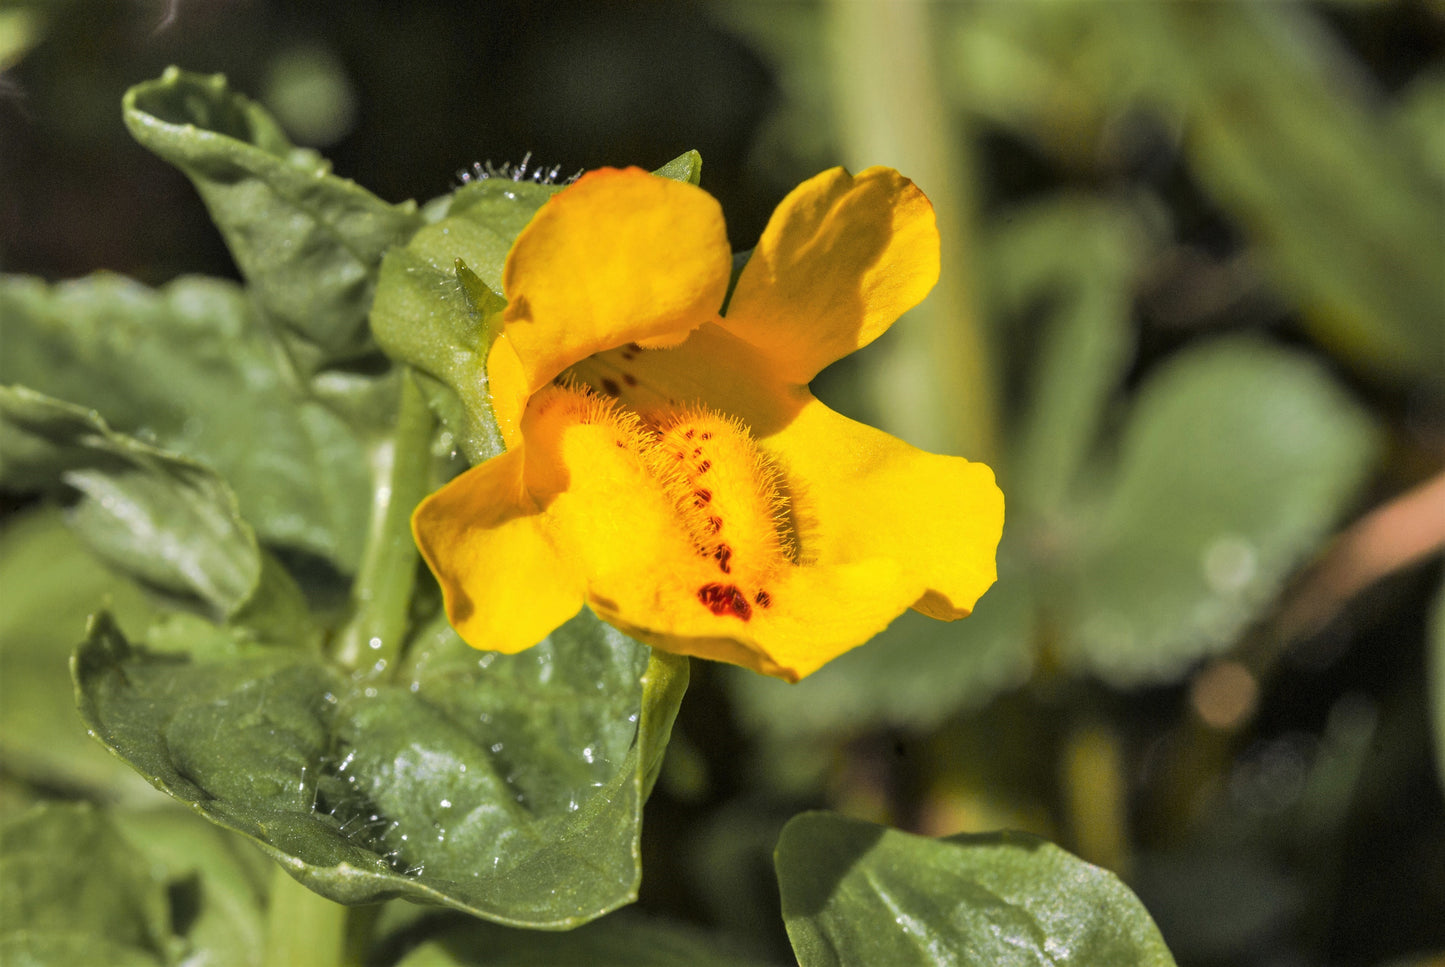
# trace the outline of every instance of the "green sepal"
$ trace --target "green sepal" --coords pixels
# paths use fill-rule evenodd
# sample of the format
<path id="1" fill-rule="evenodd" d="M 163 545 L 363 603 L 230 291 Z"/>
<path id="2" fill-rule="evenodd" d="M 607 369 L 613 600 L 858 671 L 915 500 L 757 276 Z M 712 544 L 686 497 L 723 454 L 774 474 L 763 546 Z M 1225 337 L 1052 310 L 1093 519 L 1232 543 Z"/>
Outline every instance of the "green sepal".
<path id="1" fill-rule="evenodd" d="M 686 152 L 663 165 L 653 173 L 659 176 L 696 185 L 700 184 L 702 165 L 702 158 L 699 152 L 694 149 Z"/>
<path id="2" fill-rule="evenodd" d="M 269 113 L 250 100 L 229 90 L 224 76 L 189 74 L 171 66 L 157 79 L 133 86 L 123 98 L 124 120 L 132 135 L 147 148 L 178 167 L 194 182 L 258 303 L 294 337 L 290 343 L 305 371 L 314 371 L 329 362 L 360 357 L 372 349 L 366 322 L 381 258 L 388 249 L 404 242 L 422 223 L 414 202 L 389 205 L 354 183 L 331 174 L 329 163 L 314 151 L 293 146 Z"/>
<path id="3" fill-rule="evenodd" d="M 486 179 L 460 188 L 451 199 L 448 216 L 420 230 L 406 247 L 392 250 L 383 261 L 371 323 L 378 344 L 395 360 L 409 364 L 425 377 L 421 386 L 453 446 L 473 465 L 501 452 L 504 446 L 493 416 L 485 375 L 486 354 L 495 336 L 505 302 L 500 294 L 504 262 L 516 235 L 557 188 L 506 179 Z"/>
<path id="4" fill-rule="evenodd" d="M 1094 967 L 1117 964 L 1132 967 L 1174 967 L 1173 959 L 1151 918 L 1131 891 L 1110 872 L 1090 865 L 1037 836 L 1013 832 L 961 835 L 935 840 L 820 811 L 796 816 L 782 830 L 775 856 L 785 923 L 801 967 L 880 964 L 927 967 L 943 963 L 969 967 L 1007 967 L 1042 964 L 1058 967 Z"/>
<path id="5" fill-rule="evenodd" d="M 254 839 L 304 885 L 339 903 L 368 903 L 395 897 L 438 903 L 502 923 L 539 928 L 568 929 L 634 900 L 638 882 L 641 809 L 687 682 L 687 659 L 653 653 L 584 612 L 537 647 L 513 657 L 471 651 L 439 619 L 426 627 L 407 652 L 404 666 L 388 681 L 349 676 L 298 651 L 248 643 L 203 643 L 208 633 L 197 628 L 195 648 L 173 630 L 158 641 L 166 650 L 133 646 L 107 616 L 100 616 L 72 660 L 81 715 L 96 737 L 160 788 L 208 818 Z"/>

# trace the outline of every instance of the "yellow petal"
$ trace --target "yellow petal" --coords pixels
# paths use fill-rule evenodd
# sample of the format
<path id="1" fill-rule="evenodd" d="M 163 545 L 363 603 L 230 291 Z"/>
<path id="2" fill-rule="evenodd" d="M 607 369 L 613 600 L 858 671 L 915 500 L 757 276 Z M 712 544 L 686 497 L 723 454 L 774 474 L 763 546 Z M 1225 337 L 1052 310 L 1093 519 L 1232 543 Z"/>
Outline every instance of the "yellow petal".
<path id="1" fill-rule="evenodd" d="M 920 302 L 937 281 L 939 273 L 939 239 L 932 206 L 921 191 L 891 168 L 873 167 L 853 177 L 840 167 L 823 173 L 800 185 L 779 204 L 750 258 L 730 299 L 725 326 L 764 352 L 787 380 L 805 384 L 823 367 L 876 339 L 905 311 Z"/>
<path id="2" fill-rule="evenodd" d="M 709 194 L 694 186 L 631 168 L 594 170 L 548 201 L 519 235 L 505 264 L 503 283 L 508 305 L 504 312 L 504 332 L 518 358 L 529 390 L 536 390 L 568 366 L 596 352 L 632 342 L 665 345 L 680 340 L 692 329 L 716 316 L 729 280 L 731 257 L 721 208 Z"/>
<path id="3" fill-rule="evenodd" d="M 413 531 L 420 550 L 441 585 L 449 621 L 466 642 L 476 648 L 514 653 L 536 644 L 578 611 L 584 602 L 584 578 L 572 561 L 556 552 L 544 529 L 545 520 L 522 492 L 523 449 L 515 449 L 472 468 L 420 503 L 413 517 Z"/>
<path id="4" fill-rule="evenodd" d="M 706 567 L 683 565 L 660 573 L 655 581 L 638 581 L 636 575 L 618 575 L 589 583 L 589 605 L 606 621 L 661 650 L 740 665 L 761 673 L 795 682 L 837 656 L 868 641 L 906 609 L 919 592 L 896 561 L 876 558 L 837 567 L 790 567 L 774 576 L 765 588 L 744 588 L 722 581 Z"/>
<path id="5" fill-rule="evenodd" d="M 995 551 L 1002 531 L 1004 504 L 991 470 L 983 464 L 921 451 L 881 431 L 848 419 L 812 399 L 780 431 L 759 441 L 786 474 L 798 506 L 816 525 L 800 533 L 800 557 L 828 566 L 880 555 L 896 560 L 921 590 L 912 607 L 931 617 L 948 620 L 966 616 L 996 578 Z"/>

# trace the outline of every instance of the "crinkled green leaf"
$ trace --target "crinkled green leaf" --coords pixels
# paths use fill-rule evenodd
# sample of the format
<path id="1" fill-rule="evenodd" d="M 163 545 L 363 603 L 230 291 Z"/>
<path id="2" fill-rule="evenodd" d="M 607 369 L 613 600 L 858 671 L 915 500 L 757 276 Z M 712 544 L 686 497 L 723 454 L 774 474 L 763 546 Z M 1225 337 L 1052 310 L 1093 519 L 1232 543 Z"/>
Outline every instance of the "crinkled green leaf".
<path id="1" fill-rule="evenodd" d="M 401 959 L 397 967 L 556 967 L 560 965 L 587 965 L 593 967 L 745 967 L 759 962 L 730 952 L 727 945 L 701 931 L 665 921 L 649 919 L 623 912 L 563 933 L 541 933 L 474 921 L 452 925 L 432 936 Z"/>
<path id="2" fill-rule="evenodd" d="M 351 428 L 324 405 L 303 393 L 243 290 L 231 282 L 193 277 L 178 279 L 155 291 L 118 275 L 101 274 L 52 286 L 33 278 L 11 277 L 0 280 L 0 305 L 5 351 L 0 356 L 0 382 L 14 382 L 100 412 L 112 428 L 209 465 L 235 489 L 241 510 L 262 541 L 329 558 L 343 572 L 355 569 L 366 527 L 370 488 L 363 445 Z"/>
<path id="3" fill-rule="evenodd" d="M 1042 839 L 1022 833 L 963 835 L 934 840 L 827 813 L 804 813 L 785 825 L 775 854 L 786 928 L 802 967 L 849 964 L 936 967 L 941 964 L 984 967 L 1099 967 L 1105 965 L 1172 967 L 1173 960 L 1152 920 L 1134 895 L 1113 874 L 1086 863 Z"/>
<path id="4" fill-rule="evenodd" d="M 381 259 L 387 249 L 402 243 L 422 224 L 414 204 L 388 205 L 349 180 L 332 175 L 329 163 L 312 150 L 293 147 L 274 120 L 259 105 L 229 90 L 224 77 L 190 74 L 171 67 L 160 78 L 131 87 L 123 101 L 125 123 L 142 145 L 181 169 L 195 184 L 256 299 L 301 343 L 314 347 L 306 368 L 363 355 L 371 346 L 366 320 Z"/>
<path id="5" fill-rule="evenodd" d="M 170 927 L 170 911 L 163 878 L 95 807 L 85 804 L 51 804 L 38 807 L 0 830 L 0 954 L 5 964 L 65 965 L 70 964 L 167 964 L 175 962 L 178 946 Z"/>
<path id="6" fill-rule="evenodd" d="M 1370 419 L 1317 364 L 1297 354 L 1251 339 L 1227 339 L 1193 348 L 1166 365 L 1141 388 L 1120 444 L 1117 468 L 1100 489 L 1104 494 L 1100 517 L 1074 561 L 1075 615 L 1061 644 L 1066 657 L 1119 684 L 1174 677 L 1199 656 L 1226 646 L 1275 596 L 1288 576 L 1328 535 L 1370 472 L 1377 437 Z"/>
<path id="7" fill-rule="evenodd" d="M 535 648 L 514 657 L 472 651 L 439 620 L 422 634 L 395 678 L 358 680 L 311 661 L 293 650 L 241 645 L 228 655 L 211 646 L 202 654 L 132 647 L 108 618 L 98 621 L 73 662 L 82 714 L 95 735 L 162 789 L 214 821 L 256 839 L 302 883 L 341 903 L 362 903 L 397 897 L 441 903 L 499 922 L 554 929 L 575 926 L 636 898 L 641 805 L 686 683 L 686 659 L 655 655 L 584 613 Z"/>
<path id="8" fill-rule="evenodd" d="M 0 765 L 6 773 L 35 783 L 86 791 L 97 797 L 153 798 L 154 794 L 129 770 L 89 739 L 76 711 L 67 662 L 75 642 L 83 637 L 86 614 L 108 606 L 126 621 L 143 626 L 155 611 L 138 588 L 105 569 L 64 525 L 54 509 L 45 508 L 11 516 L 0 533 L 0 704 Z"/>
<path id="9" fill-rule="evenodd" d="M 0 387 L 0 486 L 14 491 L 43 491 L 68 503 L 69 522 L 95 553 L 124 574 L 166 593 L 200 601 L 222 616 L 238 618 L 246 612 L 258 622 L 301 622 L 305 609 L 291 580 L 263 554 L 249 525 L 240 516 L 235 495 L 219 476 L 201 465 L 112 431 L 95 413 L 20 387 Z"/>

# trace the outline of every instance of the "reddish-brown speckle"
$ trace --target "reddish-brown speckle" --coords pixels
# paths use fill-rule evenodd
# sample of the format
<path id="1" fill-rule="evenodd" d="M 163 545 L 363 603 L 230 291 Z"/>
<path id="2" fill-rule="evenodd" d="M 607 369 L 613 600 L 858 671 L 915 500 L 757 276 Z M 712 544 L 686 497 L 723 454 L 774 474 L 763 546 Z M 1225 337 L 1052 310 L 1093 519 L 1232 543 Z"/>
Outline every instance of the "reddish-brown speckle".
<path id="1" fill-rule="evenodd" d="M 635 387 L 638 383 L 638 382 L 635 376 L 629 372 L 624 372 L 622 375 L 625 383 L 630 387 Z"/>
<path id="2" fill-rule="evenodd" d="M 726 544 L 718 544 L 714 550 L 712 556 L 718 563 L 720 570 L 724 573 L 731 573 L 730 562 L 732 554 L 731 548 Z"/>
<path id="3" fill-rule="evenodd" d="M 765 609 L 771 606 L 771 595 L 765 590 L 759 590 L 755 596 L 755 601 L 758 606 Z"/>
<path id="4" fill-rule="evenodd" d="M 611 396 L 618 396 L 620 393 L 620 388 L 617 383 L 609 378 L 605 378 L 601 381 L 604 392 Z"/>
<path id="5" fill-rule="evenodd" d="M 711 468 L 711 461 L 704 459 L 698 465 L 696 471 L 699 475 L 705 473 Z"/>
<path id="6" fill-rule="evenodd" d="M 693 438 L 696 432 L 695 428 L 688 427 L 684 434 L 684 438 L 690 440 Z"/>
<path id="7" fill-rule="evenodd" d="M 706 441 L 711 439 L 712 435 L 710 432 L 703 432 L 700 436 L 700 440 Z"/>
<path id="8" fill-rule="evenodd" d="M 705 488 L 697 488 L 693 493 L 695 506 L 699 508 L 703 507 L 711 501 L 713 495 L 711 491 Z"/>
<path id="9" fill-rule="evenodd" d="M 745 621 L 750 620 L 752 609 L 746 597 L 735 584 L 708 583 L 699 588 L 697 594 L 699 601 L 715 615 L 731 614 Z"/>
<path id="10" fill-rule="evenodd" d="M 719 516 L 710 516 L 707 521 L 707 525 L 709 533 L 716 534 L 722 529 L 723 523 L 723 519 Z"/>

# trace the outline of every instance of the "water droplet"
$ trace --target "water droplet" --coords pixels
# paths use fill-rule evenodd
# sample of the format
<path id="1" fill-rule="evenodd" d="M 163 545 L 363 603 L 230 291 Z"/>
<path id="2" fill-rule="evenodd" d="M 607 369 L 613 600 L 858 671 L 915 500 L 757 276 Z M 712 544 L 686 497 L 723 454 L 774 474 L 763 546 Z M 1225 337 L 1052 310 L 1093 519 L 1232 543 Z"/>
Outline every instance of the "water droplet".
<path id="1" fill-rule="evenodd" d="M 503 743 L 499 742 L 490 745 L 490 751 L 494 753 L 500 753 L 503 749 Z"/>
<path id="2" fill-rule="evenodd" d="M 439 804 L 442 808 L 451 808 L 452 804 L 450 800 L 443 798 Z"/>
<path id="3" fill-rule="evenodd" d="M 383 645 L 382 639 L 379 637 L 372 637 L 368 643 L 369 647 L 374 650 L 379 650 Z"/>
<path id="4" fill-rule="evenodd" d="M 595 761 L 595 754 L 593 748 L 589 746 L 584 748 L 582 751 L 582 757 L 589 765 Z"/>

